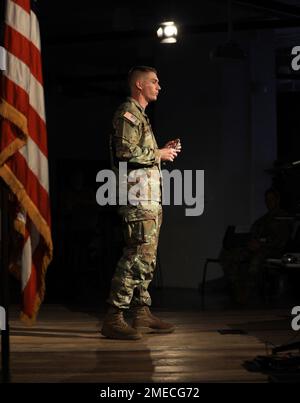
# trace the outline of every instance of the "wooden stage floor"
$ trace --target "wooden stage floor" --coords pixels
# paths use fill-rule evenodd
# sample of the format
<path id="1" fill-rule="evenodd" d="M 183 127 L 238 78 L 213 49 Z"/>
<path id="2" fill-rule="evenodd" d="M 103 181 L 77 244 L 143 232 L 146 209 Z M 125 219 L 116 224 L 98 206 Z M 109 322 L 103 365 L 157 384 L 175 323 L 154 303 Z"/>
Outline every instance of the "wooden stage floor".
<path id="1" fill-rule="evenodd" d="M 72 308 L 61 305 L 47 305 L 43 304 L 38 321 L 34 327 L 28 328 L 19 321 L 16 308 L 11 308 L 11 368 L 12 382 L 32 383 L 45 382 L 93 382 L 97 383 L 122 382 L 128 383 L 139 382 L 268 382 L 268 375 L 258 372 L 248 371 L 244 366 L 245 361 L 252 360 L 259 355 L 266 355 L 266 341 L 276 345 L 289 342 L 296 332 L 291 329 L 290 309 L 226 310 L 152 310 L 163 319 L 173 322 L 177 327 L 175 333 L 167 335 L 146 335 L 141 341 L 123 341 L 109 340 L 102 337 L 99 332 L 103 316 L 87 309 Z M 220 334 L 219 329 L 243 330 L 246 334 Z"/>

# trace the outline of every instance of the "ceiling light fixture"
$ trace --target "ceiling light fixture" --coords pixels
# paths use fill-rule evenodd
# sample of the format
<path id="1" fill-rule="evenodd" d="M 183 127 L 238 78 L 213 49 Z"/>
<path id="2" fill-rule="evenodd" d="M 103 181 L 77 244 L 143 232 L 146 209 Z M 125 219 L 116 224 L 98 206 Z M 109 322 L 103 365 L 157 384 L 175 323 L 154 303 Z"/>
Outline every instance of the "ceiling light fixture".
<path id="1" fill-rule="evenodd" d="M 174 22 L 172 21 L 168 21 L 166 22 L 162 22 L 159 27 L 157 31 L 157 35 L 161 43 L 175 43 L 177 42 L 177 38 L 178 30 Z"/>

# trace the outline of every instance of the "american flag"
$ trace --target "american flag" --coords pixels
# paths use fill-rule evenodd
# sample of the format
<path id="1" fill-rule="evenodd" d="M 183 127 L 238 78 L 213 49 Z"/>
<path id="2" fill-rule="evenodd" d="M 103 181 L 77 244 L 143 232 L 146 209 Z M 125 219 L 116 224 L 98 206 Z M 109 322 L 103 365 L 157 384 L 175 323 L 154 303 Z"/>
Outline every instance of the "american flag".
<path id="1" fill-rule="evenodd" d="M 11 190 L 14 202 L 13 216 L 14 224 L 18 240 L 17 247 L 14 251 L 14 261 L 9 268 L 21 279 L 22 293 L 22 307 L 21 318 L 28 322 L 34 322 L 45 293 L 45 279 L 46 271 L 52 257 L 52 248 L 48 175 L 47 140 L 41 58 L 40 37 L 38 19 L 30 0 L 6 0 L 4 31 L 4 47 L 7 53 L 7 66 L 1 77 L 0 96 L 0 126 L 1 130 L 0 147 L 0 175 Z"/>

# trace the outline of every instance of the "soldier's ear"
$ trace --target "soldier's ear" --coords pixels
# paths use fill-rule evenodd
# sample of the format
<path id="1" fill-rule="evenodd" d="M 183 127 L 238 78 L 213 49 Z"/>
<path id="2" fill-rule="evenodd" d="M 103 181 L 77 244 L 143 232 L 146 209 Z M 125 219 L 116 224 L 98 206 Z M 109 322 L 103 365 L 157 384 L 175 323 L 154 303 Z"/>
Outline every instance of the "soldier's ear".
<path id="1" fill-rule="evenodd" d="M 142 80 L 140 79 L 138 80 L 137 80 L 135 84 L 136 84 L 137 89 L 142 90 Z"/>

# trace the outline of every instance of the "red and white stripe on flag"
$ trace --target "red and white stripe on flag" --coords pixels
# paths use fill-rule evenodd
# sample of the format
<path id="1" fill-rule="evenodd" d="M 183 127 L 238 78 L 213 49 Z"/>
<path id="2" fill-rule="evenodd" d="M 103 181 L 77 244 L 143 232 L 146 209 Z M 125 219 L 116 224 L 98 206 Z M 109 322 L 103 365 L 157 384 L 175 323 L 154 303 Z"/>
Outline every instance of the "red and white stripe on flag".
<path id="1" fill-rule="evenodd" d="M 22 309 L 21 318 L 29 322 L 34 321 L 45 293 L 45 276 L 48 265 L 52 258 L 52 248 L 48 175 L 47 139 L 42 72 L 39 26 L 37 17 L 32 8 L 30 0 L 6 0 L 4 39 L 4 46 L 7 52 L 7 67 L 1 77 L 0 98 L 0 120 L 1 128 L 0 151 L 0 174 L 15 196 L 17 203 L 15 211 L 14 224 L 16 230 L 21 236 L 22 241 L 18 258 L 11 270 L 19 275 L 22 287 Z"/>

